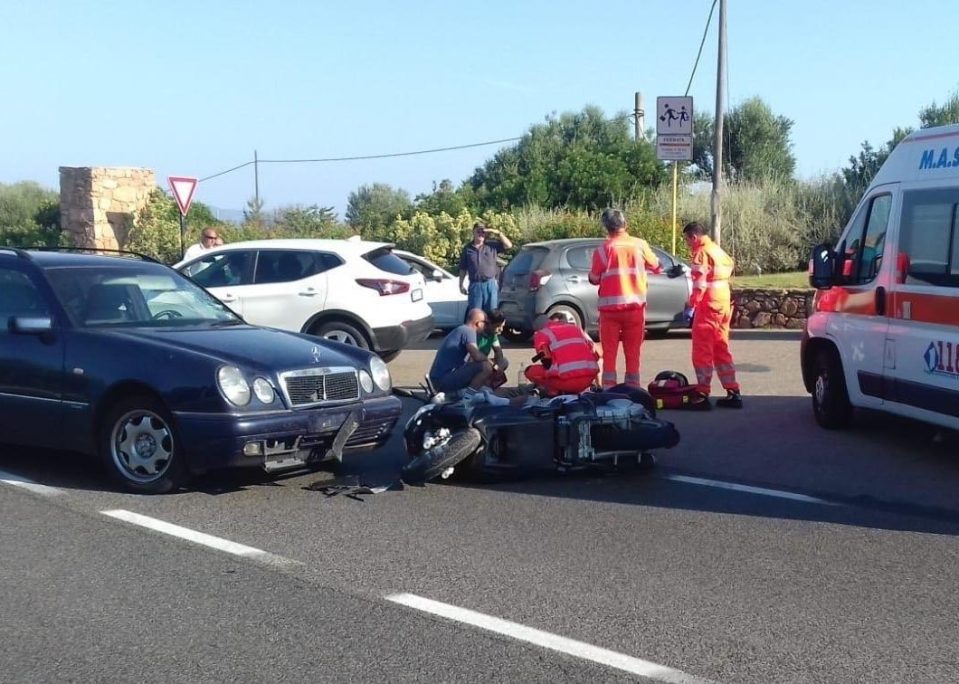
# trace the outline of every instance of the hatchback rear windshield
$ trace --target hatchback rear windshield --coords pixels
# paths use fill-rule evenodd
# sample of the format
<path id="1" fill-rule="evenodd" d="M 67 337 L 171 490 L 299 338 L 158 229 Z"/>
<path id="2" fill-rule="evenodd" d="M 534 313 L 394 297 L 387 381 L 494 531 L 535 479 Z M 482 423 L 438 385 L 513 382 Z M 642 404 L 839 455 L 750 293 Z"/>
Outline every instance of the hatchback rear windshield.
<path id="1" fill-rule="evenodd" d="M 527 274 L 537 269 L 540 265 L 548 252 L 547 248 L 537 247 L 524 247 L 518 253 L 507 265 L 504 273 L 511 276 Z"/>
<path id="2" fill-rule="evenodd" d="M 412 270 L 408 263 L 394 254 L 390 248 L 383 247 L 368 253 L 363 256 L 364 259 L 379 269 L 383 271 L 397 275 L 410 275 Z"/>

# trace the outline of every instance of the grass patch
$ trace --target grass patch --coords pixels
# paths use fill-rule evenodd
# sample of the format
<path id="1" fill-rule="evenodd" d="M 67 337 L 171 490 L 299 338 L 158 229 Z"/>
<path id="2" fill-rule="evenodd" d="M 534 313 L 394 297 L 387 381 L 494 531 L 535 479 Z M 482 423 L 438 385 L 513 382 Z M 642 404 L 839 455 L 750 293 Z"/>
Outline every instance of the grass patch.
<path id="1" fill-rule="evenodd" d="M 737 288 L 788 289 L 809 289 L 809 280 L 807 271 L 797 271 L 793 272 L 758 275 L 750 275 L 734 276 L 731 280 L 732 287 Z"/>

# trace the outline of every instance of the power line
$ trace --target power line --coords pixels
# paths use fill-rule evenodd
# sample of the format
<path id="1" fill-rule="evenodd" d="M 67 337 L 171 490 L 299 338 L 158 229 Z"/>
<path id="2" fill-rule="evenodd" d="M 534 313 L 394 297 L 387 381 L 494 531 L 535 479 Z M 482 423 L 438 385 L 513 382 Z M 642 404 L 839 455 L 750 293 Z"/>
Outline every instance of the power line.
<path id="1" fill-rule="evenodd" d="M 333 162 L 390 158 L 410 156 L 465 149 L 516 141 L 522 138 L 514 137 L 505 139 L 476 143 L 406 152 L 340 157 L 308 159 L 261 159 L 259 163 L 304 163 Z"/>
<path id="2" fill-rule="evenodd" d="M 231 168 L 211 175 L 203 178 L 200 178 L 198 182 L 202 182 L 224 175 L 251 165 L 255 163 L 254 161 L 249 161 Z"/>
<path id="3" fill-rule="evenodd" d="M 436 153 L 466 149 L 518 141 L 525 136 L 518 136 L 509 138 L 459 145 L 404 152 L 336 157 L 295 159 L 260 159 L 248 161 L 233 167 L 199 179 L 199 182 L 210 180 L 255 164 L 312 163 L 321 163 L 394 158 Z M 614 121 L 629 120 L 629 114 L 609 120 Z"/>
<path id="4" fill-rule="evenodd" d="M 284 163 L 317 163 L 349 161 L 394 158 L 459 150 L 517 141 L 522 137 L 513 137 L 504 139 L 459 145 L 404 152 L 366 155 L 304 159 L 259 159 L 256 163 L 262 164 L 269 163 L 277 164 Z M 201 182 L 224 175 L 251 165 L 255 163 L 254 161 L 249 161 L 231 168 L 200 179 Z"/>
<path id="5" fill-rule="evenodd" d="M 717 4 L 718 0 L 713 0 L 713 2 L 709 13 L 695 61 L 689 81 L 684 95 L 688 95 L 690 88 L 698 66 L 702 53 L 705 41 L 707 37 L 708 31 L 715 8 Z"/>

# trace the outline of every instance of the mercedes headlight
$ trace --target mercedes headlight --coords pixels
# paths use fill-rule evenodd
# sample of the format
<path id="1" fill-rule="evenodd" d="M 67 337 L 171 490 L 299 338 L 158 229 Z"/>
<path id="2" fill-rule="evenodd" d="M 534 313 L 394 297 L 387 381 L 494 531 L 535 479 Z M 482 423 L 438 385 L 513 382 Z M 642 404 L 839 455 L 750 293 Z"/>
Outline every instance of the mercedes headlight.
<path id="1" fill-rule="evenodd" d="M 389 391 L 392 385 L 390 373 L 386 364 L 380 357 L 373 357 L 370 362 L 370 369 L 372 377 L 377 387 L 384 392 Z"/>
<path id="2" fill-rule="evenodd" d="M 253 383 L 253 392 L 259 401 L 264 404 L 269 404 L 274 401 L 275 395 L 273 387 L 265 378 L 257 377 Z"/>
<path id="3" fill-rule="evenodd" d="M 229 402 L 237 406 L 244 406 L 249 403 L 251 396 L 251 388 L 239 368 L 232 366 L 221 366 L 217 372 L 217 382 L 221 392 Z"/>
<path id="4" fill-rule="evenodd" d="M 370 373 L 365 370 L 361 370 L 358 372 L 360 384 L 364 392 L 368 394 L 373 392 L 374 388 L 374 381 Z"/>

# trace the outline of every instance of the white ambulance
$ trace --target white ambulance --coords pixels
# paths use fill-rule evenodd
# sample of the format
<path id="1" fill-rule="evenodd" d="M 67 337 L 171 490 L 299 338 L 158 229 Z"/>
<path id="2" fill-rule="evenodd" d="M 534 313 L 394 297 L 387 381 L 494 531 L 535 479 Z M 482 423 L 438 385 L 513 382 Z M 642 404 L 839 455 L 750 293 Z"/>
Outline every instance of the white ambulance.
<path id="1" fill-rule="evenodd" d="M 915 131 L 897 146 L 876 175 L 835 247 L 822 244 L 814 249 L 810 265 L 810 282 L 817 290 L 801 343 L 801 361 L 805 387 L 811 394 L 816 421 L 825 428 L 840 428 L 848 425 L 854 407 L 885 411 L 959 430 L 959 124 Z"/>

